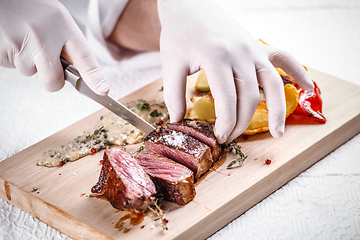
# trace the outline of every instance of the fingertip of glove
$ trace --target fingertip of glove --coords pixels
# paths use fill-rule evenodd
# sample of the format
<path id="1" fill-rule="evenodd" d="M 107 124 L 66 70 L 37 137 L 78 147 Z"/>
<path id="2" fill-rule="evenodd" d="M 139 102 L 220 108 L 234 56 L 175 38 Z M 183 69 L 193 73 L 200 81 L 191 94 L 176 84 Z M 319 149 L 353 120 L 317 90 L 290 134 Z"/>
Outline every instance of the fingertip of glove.
<path id="1" fill-rule="evenodd" d="M 65 83 L 65 81 L 63 80 L 59 80 L 57 81 L 45 82 L 44 80 L 43 85 L 43 87 L 46 91 L 51 92 L 56 92 L 60 90 L 64 87 Z"/>
<path id="2" fill-rule="evenodd" d="M 312 80 L 309 75 L 305 72 L 305 75 L 302 76 L 303 78 L 296 82 L 300 85 L 300 87 L 303 89 L 307 91 L 312 91 L 314 88 L 314 84 Z"/>
<path id="3" fill-rule="evenodd" d="M 280 125 L 282 126 L 277 126 L 272 132 L 271 130 L 271 135 L 275 138 L 281 138 L 284 134 L 284 125 Z"/>
<path id="4" fill-rule="evenodd" d="M 103 72 L 101 70 L 99 71 L 93 72 L 92 74 L 86 77 L 86 81 L 89 86 L 96 94 L 101 95 L 106 95 L 109 93 L 110 89 L 110 85 Z"/>
<path id="5" fill-rule="evenodd" d="M 185 108 L 182 106 L 176 105 L 174 106 L 173 102 L 165 101 L 168 110 L 170 121 L 171 123 L 180 122 L 185 116 Z"/>
<path id="6" fill-rule="evenodd" d="M 100 86 L 97 86 L 97 87 L 93 89 L 96 94 L 104 96 L 108 95 L 109 91 L 110 91 L 110 87 L 107 81 L 106 80 L 104 84 L 103 82 Z"/>
<path id="7" fill-rule="evenodd" d="M 215 130 L 215 135 L 219 144 L 224 144 L 228 139 L 228 135 L 224 134 L 217 134 Z"/>
<path id="8" fill-rule="evenodd" d="M 313 81 L 310 80 L 309 84 L 306 85 L 308 86 L 304 86 L 304 90 L 308 91 L 312 91 L 314 89 L 314 85 Z"/>
<path id="9" fill-rule="evenodd" d="M 217 139 L 218 143 L 222 144 L 226 142 L 229 138 L 234 128 L 234 124 L 229 123 L 229 120 L 228 123 L 230 124 L 222 124 L 218 119 L 216 123 L 215 122 L 214 132 Z"/>
<path id="10" fill-rule="evenodd" d="M 180 122 L 182 119 L 182 117 L 178 114 L 170 114 L 170 122 L 173 123 Z"/>

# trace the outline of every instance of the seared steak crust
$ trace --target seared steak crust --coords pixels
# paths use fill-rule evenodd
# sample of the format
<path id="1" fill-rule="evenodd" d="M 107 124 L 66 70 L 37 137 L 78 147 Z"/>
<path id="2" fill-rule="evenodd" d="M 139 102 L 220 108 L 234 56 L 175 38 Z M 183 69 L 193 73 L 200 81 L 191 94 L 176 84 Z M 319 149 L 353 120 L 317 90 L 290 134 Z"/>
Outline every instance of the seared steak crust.
<path id="1" fill-rule="evenodd" d="M 196 181 L 203 173 L 204 173 L 210 168 L 213 162 L 211 155 L 211 149 L 205 144 L 186 134 L 169 129 L 159 128 L 149 133 L 145 139 L 145 146 L 147 151 L 151 152 L 155 152 L 160 154 L 186 166 L 194 172 L 194 177 Z"/>
<path id="2" fill-rule="evenodd" d="M 192 171 L 186 167 L 168 158 L 156 153 L 152 152 L 145 152 L 136 156 L 139 163 L 151 177 L 157 188 L 157 193 L 164 197 L 164 200 L 170 201 L 175 203 L 179 205 L 184 205 L 190 201 L 195 197 L 194 175 Z"/>
<path id="3" fill-rule="evenodd" d="M 217 140 L 214 133 L 212 124 L 208 122 L 199 121 L 188 119 L 183 119 L 181 122 L 177 123 L 168 123 L 167 126 L 170 129 L 181 132 L 185 134 L 187 134 L 207 145 L 211 148 L 212 152 L 212 158 L 215 163 L 220 156 L 221 152 L 221 148 L 217 142 Z"/>
<path id="4" fill-rule="evenodd" d="M 120 148 L 110 149 L 105 151 L 103 159 L 103 164 L 99 178 L 98 183 L 92 187 L 91 191 L 96 194 L 105 196 L 105 198 L 109 200 L 113 207 L 122 210 L 137 211 L 144 211 L 155 200 L 154 196 L 156 193 L 156 187 L 145 171 L 133 156 Z"/>

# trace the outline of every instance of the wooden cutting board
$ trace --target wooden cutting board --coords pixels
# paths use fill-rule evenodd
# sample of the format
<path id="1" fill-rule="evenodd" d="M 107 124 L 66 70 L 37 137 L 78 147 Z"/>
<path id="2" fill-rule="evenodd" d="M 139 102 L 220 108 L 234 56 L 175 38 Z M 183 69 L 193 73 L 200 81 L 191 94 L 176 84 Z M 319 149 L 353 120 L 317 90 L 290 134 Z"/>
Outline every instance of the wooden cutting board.
<path id="1" fill-rule="evenodd" d="M 324 114 L 327 118 L 327 123 L 323 125 L 287 125 L 285 135 L 280 139 L 273 139 L 269 133 L 262 133 L 241 141 L 242 151 L 249 156 L 242 166 L 230 170 L 225 167 L 235 157 L 232 155 L 224 156 L 210 173 L 201 178 L 196 188 L 197 195 L 193 201 L 182 207 L 166 202 L 161 205 L 166 210 L 165 217 L 169 220 L 167 232 L 162 231 L 159 221 L 155 221 L 151 212 L 142 216 L 116 210 L 104 199 L 89 197 L 91 187 L 97 182 L 101 166 L 99 161 L 102 157 L 102 152 L 68 163 L 62 167 L 52 168 L 36 166 L 38 158 L 45 150 L 56 149 L 95 125 L 101 116 L 107 113 L 105 108 L 5 160 L 0 163 L 0 197 L 68 236 L 74 239 L 203 239 L 209 236 L 240 215 L 349 139 L 360 132 L 360 87 L 310 69 L 309 74 L 318 84 L 322 92 Z M 141 98 L 149 100 L 154 99 L 162 100 L 162 83 L 161 79 L 122 99 L 123 103 Z M 189 95 L 193 91 L 194 79 L 191 79 L 188 88 Z M 268 158 L 273 161 L 269 166 L 263 162 Z M 128 151 L 136 150 L 137 146 L 127 147 Z"/>

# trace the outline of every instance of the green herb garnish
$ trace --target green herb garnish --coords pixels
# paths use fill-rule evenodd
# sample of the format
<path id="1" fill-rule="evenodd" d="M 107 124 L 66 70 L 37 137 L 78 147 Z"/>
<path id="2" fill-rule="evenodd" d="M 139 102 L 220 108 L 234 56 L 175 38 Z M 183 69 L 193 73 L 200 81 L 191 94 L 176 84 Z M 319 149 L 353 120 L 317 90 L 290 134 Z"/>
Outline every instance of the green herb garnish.
<path id="1" fill-rule="evenodd" d="M 156 117 L 160 116 L 160 114 L 157 110 L 153 110 L 150 114 L 151 117 Z"/>
<path id="2" fill-rule="evenodd" d="M 150 108 L 150 104 L 146 102 L 143 102 L 139 103 L 136 105 L 138 110 L 142 111 L 143 110 L 149 110 Z"/>
<path id="3" fill-rule="evenodd" d="M 90 140 L 92 139 L 101 132 L 105 132 L 108 130 L 104 129 L 104 126 L 99 127 L 101 128 L 95 130 L 92 135 L 87 135 L 83 141 L 81 141 L 81 143 L 85 143 Z"/>
<path id="4" fill-rule="evenodd" d="M 160 103 L 159 106 L 161 108 L 167 107 L 166 106 L 166 105 L 164 101 Z"/>
<path id="5" fill-rule="evenodd" d="M 245 160 L 248 156 L 244 156 L 246 155 L 241 151 L 241 147 L 234 139 L 231 143 L 224 145 L 224 147 L 226 150 L 227 148 L 230 154 L 233 150 L 235 150 L 235 154 L 239 157 L 230 162 L 230 164 L 226 167 L 229 168 L 233 167 L 234 164 L 239 163 L 240 166 Z"/>
<path id="6" fill-rule="evenodd" d="M 162 229 L 164 230 L 168 230 L 168 229 L 167 225 L 168 221 L 167 219 L 163 217 L 163 212 L 157 202 L 158 202 L 158 197 L 149 207 L 148 205 L 148 209 L 152 211 L 156 216 L 155 221 L 161 220 L 162 224 Z"/>
<path id="7" fill-rule="evenodd" d="M 137 155 L 146 148 L 144 147 L 146 146 L 140 146 L 136 152 L 132 153 L 132 155 L 136 154 Z"/>

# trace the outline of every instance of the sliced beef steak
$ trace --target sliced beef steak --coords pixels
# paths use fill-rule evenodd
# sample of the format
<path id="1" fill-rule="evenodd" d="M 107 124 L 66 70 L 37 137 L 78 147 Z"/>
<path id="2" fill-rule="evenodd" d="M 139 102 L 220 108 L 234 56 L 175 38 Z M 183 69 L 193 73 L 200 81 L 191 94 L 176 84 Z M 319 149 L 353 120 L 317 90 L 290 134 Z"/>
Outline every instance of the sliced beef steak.
<path id="1" fill-rule="evenodd" d="M 194 172 L 194 179 L 196 180 L 211 167 L 212 163 L 211 150 L 207 145 L 201 142 L 186 134 L 169 129 L 159 128 L 149 133 L 145 139 L 145 146 L 147 151 L 151 152 L 155 152 L 160 154 L 186 166 Z"/>
<path id="2" fill-rule="evenodd" d="M 157 153 L 151 152 L 145 152 L 136 156 L 139 163 L 151 177 L 157 188 L 157 193 L 162 195 L 165 198 L 163 199 L 168 201 L 173 202 L 179 205 L 184 205 L 193 199 L 195 196 L 194 176 L 192 171 L 183 165 L 179 164 L 172 160 Z"/>
<path id="3" fill-rule="evenodd" d="M 221 152 L 221 148 L 218 143 L 214 133 L 212 124 L 207 122 L 199 121 L 188 119 L 183 119 L 181 122 L 177 123 L 168 123 L 167 126 L 170 129 L 187 134 L 207 145 L 211 148 L 212 154 L 212 158 L 214 162 L 217 161 L 220 156 Z"/>
<path id="4" fill-rule="evenodd" d="M 104 154 L 103 163 L 98 183 L 92 187 L 91 191 L 96 194 L 105 196 L 109 200 L 113 207 L 122 210 L 137 211 L 144 211 L 155 200 L 156 188 L 150 177 L 132 155 L 121 148 L 107 149 Z"/>

